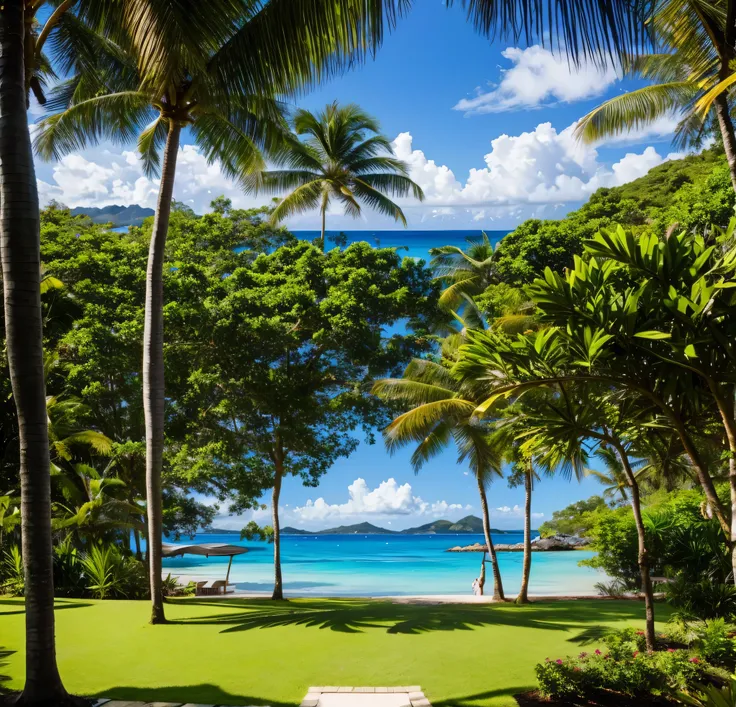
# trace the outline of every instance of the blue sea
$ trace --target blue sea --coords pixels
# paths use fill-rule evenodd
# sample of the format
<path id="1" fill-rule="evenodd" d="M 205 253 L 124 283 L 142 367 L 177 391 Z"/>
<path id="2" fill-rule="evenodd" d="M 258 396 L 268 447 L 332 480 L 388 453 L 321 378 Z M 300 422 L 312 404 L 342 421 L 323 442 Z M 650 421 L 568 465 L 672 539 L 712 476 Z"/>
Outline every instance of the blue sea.
<path id="1" fill-rule="evenodd" d="M 482 535 L 351 535 L 289 536 L 282 536 L 282 567 L 285 592 L 293 596 L 396 596 L 419 595 L 472 595 L 471 585 L 479 573 L 481 553 L 448 553 L 447 548 L 484 542 Z M 578 566 L 580 560 L 592 557 L 594 553 L 585 551 L 533 553 L 530 592 L 537 595 L 574 594 L 596 594 L 595 583 L 607 578 L 594 569 Z M 249 553 L 234 557 L 230 577 L 238 591 L 258 593 L 271 591 L 273 584 L 273 546 L 263 542 L 239 541 L 237 534 L 198 534 L 193 541 L 182 539 L 180 543 L 227 543 L 248 547 Z M 224 579 L 229 558 L 209 558 L 186 555 L 163 560 L 164 572 L 183 578 Z M 498 555 L 506 592 L 516 594 L 520 585 L 523 552 L 505 552 Z M 494 542 L 505 543 L 522 542 L 522 533 L 494 534 Z M 492 580 L 488 566 L 487 587 Z"/>
<path id="2" fill-rule="evenodd" d="M 376 247 L 393 247 L 401 249 L 400 253 L 410 257 L 423 259 L 429 261 L 429 249 L 446 245 L 453 245 L 464 247 L 468 238 L 476 240 L 482 238 L 483 231 L 479 230 L 353 230 L 340 232 L 327 230 L 326 234 L 328 250 L 334 247 L 334 242 L 330 239 L 342 232 L 346 235 L 349 243 L 365 241 Z M 306 240 L 313 240 L 321 235 L 319 231 L 293 231 L 298 238 Z M 494 245 L 504 237 L 509 231 L 484 231 Z"/>

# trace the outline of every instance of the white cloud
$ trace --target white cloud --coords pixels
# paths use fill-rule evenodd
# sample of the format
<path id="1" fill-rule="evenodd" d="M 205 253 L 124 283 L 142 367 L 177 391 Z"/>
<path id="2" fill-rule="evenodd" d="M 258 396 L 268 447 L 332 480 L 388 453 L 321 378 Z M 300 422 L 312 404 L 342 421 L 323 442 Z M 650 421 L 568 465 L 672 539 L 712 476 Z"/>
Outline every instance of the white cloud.
<path id="1" fill-rule="evenodd" d="M 597 147 L 580 143 L 574 136 L 575 123 L 558 132 L 549 121 L 538 125 L 535 129 L 515 136 L 503 134 L 491 141 L 491 150 L 484 157 L 485 167 L 471 169 L 464 185 L 446 165 L 438 165 L 420 150 L 414 148 L 411 133 L 401 133 L 393 143 L 397 156 L 410 164 L 410 176 L 421 185 L 425 193 L 426 203 L 432 206 L 432 214 L 451 215 L 451 208 L 464 207 L 471 211 L 473 221 L 493 220 L 494 214 L 487 208 L 528 204 L 556 204 L 582 201 L 601 186 L 618 186 L 641 176 L 654 166 L 680 155 L 673 154 L 663 157 L 650 145 L 640 153 L 629 153 L 610 167 L 600 161 Z"/>
<path id="2" fill-rule="evenodd" d="M 510 69 L 502 70 L 501 83 L 490 91 L 478 90 L 474 97 L 462 99 L 454 106 L 454 110 L 464 111 L 466 115 L 503 112 L 518 109 L 538 108 L 550 101 L 572 102 L 600 95 L 617 79 L 616 71 L 611 67 L 602 70 L 594 66 L 583 63 L 577 66 L 570 64 L 564 56 L 557 56 L 548 50 L 537 45 L 524 49 L 509 47 L 502 52 L 503 56 L 514 64 Z"/>
<path id="3" fill-rule="evenodd" d="M 159 185 L 159 179 L 152 180 L 144 176 L 139 158 L 135 152 L 126 150 L 118 152 L 106 147 L 85 151 L 84 155 L 78 154 L 66 155 L 52 166 L 52 182 L 38 181 L 40 199 L 43 204 L 54 198 L 70 206 L 100 206 L 113 203 L 125 206 L 134 204 L 154 208 L 156 204 Z M 207 210 L 211 200 L 222 194 L 231 198 L 236 206 L 245 207 L 263 203 L 265 199 L 244 196 L 242 191 L 223 174 L 218 163 L 209 164 L 195 145 L 184 145 L 179 149 L 174 194 L 175 198 L 188 204 L 196 211 L 201 213 Z"/>
<path id="4" fill-rule="evenodd" d="M 524 518 L 524 509 L 517 504 L 512 507 L 506 505 L 491 510 L 491 516 L 502 518 Z M 544 513 L 536 513 L 532 512 L 530 516 L 534 519 L 539 519 L 544 517 Z"/>
<path id="5" fill-rule="evenodd" d="M 344 503 L 330 504 L 321 497 L 314 500 L 310 499 L 303 505 L 292 510 L 294 517 L 307 522 L 362 516 L 441 515 L 469 509 L 471 507 L 442 500 L 431 503 L 425 501 L 419 496 L 414 495 L 411 485 L 407 483 L 399 485 L 394 478 L 390 478 L 371 489 L 363 478 L 358 478 L 348 486 L 348 498 Z"/>

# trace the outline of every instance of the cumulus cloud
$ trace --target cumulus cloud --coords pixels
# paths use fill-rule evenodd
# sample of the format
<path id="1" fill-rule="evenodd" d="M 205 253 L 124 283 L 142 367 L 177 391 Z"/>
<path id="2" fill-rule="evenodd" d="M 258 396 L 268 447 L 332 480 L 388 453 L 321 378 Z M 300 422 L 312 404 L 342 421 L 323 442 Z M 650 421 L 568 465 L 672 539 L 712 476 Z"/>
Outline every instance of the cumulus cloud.
<path id="1" fill-rule="evenodd" d="M 344 503 L 330 504 L 321 497 L 314 500 L 310 499 L 302 506 L 295 507 L 291 512 L 294 516 L 304 521 L 322 521 L 332 518 L 349 518 L 357 516 L 441 515 L 470 509 L 472 507 L 442 500 L 431 503 L 414 494 L 411 485 L 407 483 L 399 485 L 394 478 L 390 478 L 372 489 L 363 478 L 357 478 L 348 488 L 348 498 Z"/>
<path id="2" fill-rule="evenodd" d="M 491 141 L 491 150 L 484 157 L 485 167 L 471 169 L 463 184 L 446 165 L 438 165 L 421 151 L 413 147 L 413 139 L 410 133 L 401 133 L 393 143 L 397 156 L 409 164 L 411 177 L 424 189 L 427 204 L 432 205 L 434 210 L 462 207 L 472 210 L 472 218 L 478 222 L 492 217 L 487 208 L 528 204 L 557 204 L 583 201 L 597 188 L 618 186 L 645 174 L 652 167 L 680 155 L 673 154 L 663 157 L 651 145 L 639 153 L 631 152 L 610 167 L 600 161 L 597 147 L 580 143 L 574 136 L 575 123 L 558 132 L 549 122 L 541 123 L 533 130 L 516 135 L 503 134 Z"/>
<path id="3" fill-rule="evenodd" d="M 143 173 L 141 163 L 136 152 L 125 150 L 117 152 L 109 148 L 98 148 L 84 153 L 67 155 L 53 165 L 50 181 L 38 180 L 39 194 L 42 204 L 55 199 L 72 207 L 117 204 L 126 206 L 135 204 L 153 208 L 156 204 L 159 185 L 159 179 L 150 180 Z M 238 187 L 223 174 L 218 163 L 208 164 L 207 160 L 194 145 L 184 145 L 179 149 L 174 194 L 176 199 L 186 203 L 200 213 L 207 210 L 212 199 L 223 194 L 232 199 L 236 206 L 245 207 L 263 203 L 263 198 L 246 197 Z"/>
<path id="4" fill-rule="evenodd" d="M 512 507 L 506 505 L 501 507 L 496 508 L 491 511 L 491 516 L 502 518 L 524 518 L 524 509 L 517 504 Z M 530 516 L 534 519 L 540 519 L 544 517 L 544 513 L 536 513 L 532 512 Z"/>
<path id="5" fill-rule="evenodd" d="M 454 110 L 462 111 L 467 115 L 504 112 L 519 109 L 539 108 L 551 102 L 572 102 L 600 95 L 617 80 L 617 73 L 612 67 L 601 69 L 585 63 L 576 66 L 568 62 L 564 56 L 557 56 L 548 50 L 537 45 L 524 49 L 509 47 L 501 53 L 513 64 L 512 68 L 503 70 L 500 83 L 489 91 L 478 90 L 473 98 L 464 98 L 454 106 Z"/>

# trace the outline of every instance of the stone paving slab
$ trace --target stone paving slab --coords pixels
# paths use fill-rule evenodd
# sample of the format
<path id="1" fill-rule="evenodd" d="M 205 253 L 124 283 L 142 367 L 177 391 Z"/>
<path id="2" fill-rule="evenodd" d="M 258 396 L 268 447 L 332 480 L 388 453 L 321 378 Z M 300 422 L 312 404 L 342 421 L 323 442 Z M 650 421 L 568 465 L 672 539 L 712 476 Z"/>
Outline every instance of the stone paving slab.
<path id="1" fill-rule="evenodd" d="M 431 707 L 430 703 L 419 686 L 409 686 L 377 687 L 356 687 L 346 686 L 310 687 L 300 707 Z"/>

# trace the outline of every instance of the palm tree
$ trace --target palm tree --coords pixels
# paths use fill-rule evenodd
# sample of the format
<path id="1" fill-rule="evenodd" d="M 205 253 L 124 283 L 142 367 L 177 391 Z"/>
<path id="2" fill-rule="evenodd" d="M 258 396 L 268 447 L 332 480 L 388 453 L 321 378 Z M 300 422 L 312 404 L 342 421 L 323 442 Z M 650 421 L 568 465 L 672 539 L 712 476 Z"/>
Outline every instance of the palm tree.
<path id="1" fill-rule="evenodd" d="M 357 219 L 361 214 L 361 202 L 381 213 L 392 217 L 406 226 L 407 222 L 402 209 L 385 195 L 404 197 L 410 194 L 421 202 L 424 197 L 422 189 L 409 178 L 407 165 L 393 156 L 393 149 L 389 140 L 381 134 L 378 122 L 354 104 L 340 106 L 335 102 L 316 115 L 306 110 L 297 111 L 291 123 L 296 136 L 309 136 L 304 142 L 296 137 L 290 140 L 282 159 L 291 169 L 254 174 L 248 181 L 248 188 L 254 193 L 264 192 L 280 194 L 287 190 L 293 190 L 279 202 L 272 214 L 272 221 L 279 222 L 292 215 L 319 208 L 321 215 L 321 236 L 323 249 L 325 245 L 326 214 L 332 200 L 342 205 L 346 213 Z"/>
<path id="2" fill-rule="evenodd" d="M 699 143 L 705 130 L 704 118 L 710 115 L 713 123 L 718 123 L 731 175 L 732 184 L 736 190 L 736 136 L 729 106 L 728 91 L 736 81 L 733 62 L 736 57 L 734 19 L 727 17 L 726 4 L 705 2 L 701 0 L 668 0 L 659 6 L 649 22 L 659 45 L 658 53 L 626 58 L 623 64 L 624 77 L 654 80 L 653 84 L 612 98 L 583 117 L 577 125 L 576 135 L 589 143 L 605 137 L 650 124 L 660 117 L 676 112 L 683 114 L 676 132 L 680 144 Z"/>
<path id="3" fill-rule="evenodd" d="M 612 446 L 601 446 L 596 449 L 595 456 L 602 461 L 605 467 L 605 472 L 592 469 L 585 469 L 585 475 L 593 477 L 605 486 L 603 493 L 604 498 L 614 499 L 619 495 L 621 503 L 629 503 L 628 481 L 625 469 L 618 453 Z M 641 460 L 630 460 L 631 469 L 637 470 L 644 466 L 645 462 Z"/>
<path id="4" fill-rule="evenodd" d="M 264 152 L 271 155 L 284 145 L 283 105 L 273 96 L 291 94 L 366 54 L 381 41 L 384 21 L 393 22 L 395 14 L 391 0 L 373 0 L 356 4 L 354 0 L 318 4 L 288 0 L 271 0 L 255 11 L 247 0 L 220 0 L 216 3 L 141 1 L 122 6 L 121 25 L 134 28 L 127 34 L 117 34 L 98 42 L 99 66 L 71 77 L 54 91 L 53 104 L 65 109 L 41 121 L 35 145 L 42 158 L 57 157 L 105 138 L 124 143 L 136 138 L 146 173 L 152 175 L 160 171 L 161 180 L 148 258 L 144 330 L 143 381 L 146 436 L 146 475 L 152 615 L 151 623 L 165 622 L 161 586 L 162 483 L 165 407 L 163 341 L 163 271 L 180 136 L 185 126 L 210 161 L 218 160 L 225 174 L 247 186 L 249 175 L 265 170 Z M 110 17 L 100 17 L 108 28 Z"/>
<path id="5" fill-rule="evenodd" d="M 494 248 L 484 231 L 480 239 L 466 238 L 467 245 L 465 249 L 450 245 L 430 249 L 431 260 L 430 264 L 434 271 L 437 279 L 444 287 L 439 302 L 445 308 L 456 309 L 463 299 L 463 295 L 471 297 L 482 293 L 492 284 L 498 281 L 494 258 Z"/>
<path id="6" fill-rule="evenodd" d="M 26 112 L 27 84 L 24 50 L 26 23 L 24 0 L 8 0 L 0 13 L 0 143 L 0 246 L 4 292 L 4 309 L 7 353 L 14 400 L 17 409 L 20 451 L 22 538 L 25 585 L 27 673 L 25 685 L 19 704 L 64 704 L 68 697 L 60 678 L 55 657 L 50 494 L 50 465 L 46 413 L 40 291 L 40 223 L 37 191 Z"/>
<path id="7" fill-rule="evenodd" d="M 489 510 L 486 488 L 493 478 L 501 476 L 501 460 L 490 440 L 488 428 L 474 414 L 479 399 L 473 398 L 473 388 L 461 386 L 446 367 L 428 360 L 415 359 L 409 365 L 400 379 L 384 379 L 375 383 L 371 392 L 382 399 L 401 403 L 412 408 L 398 417 L 384 430 L 384 439 L 389 453 L 410 443 L 418 443 L 410 461 L 416 473 L 429 460 L 454 440 L 458 453 L 458 464 L 467 461 L 477 483 L 481 506 L 484 535 L 491 559 L 494 581 L 494 599 L 505 601 L 503 586 L 494 545 L 491 536 Z"/>

